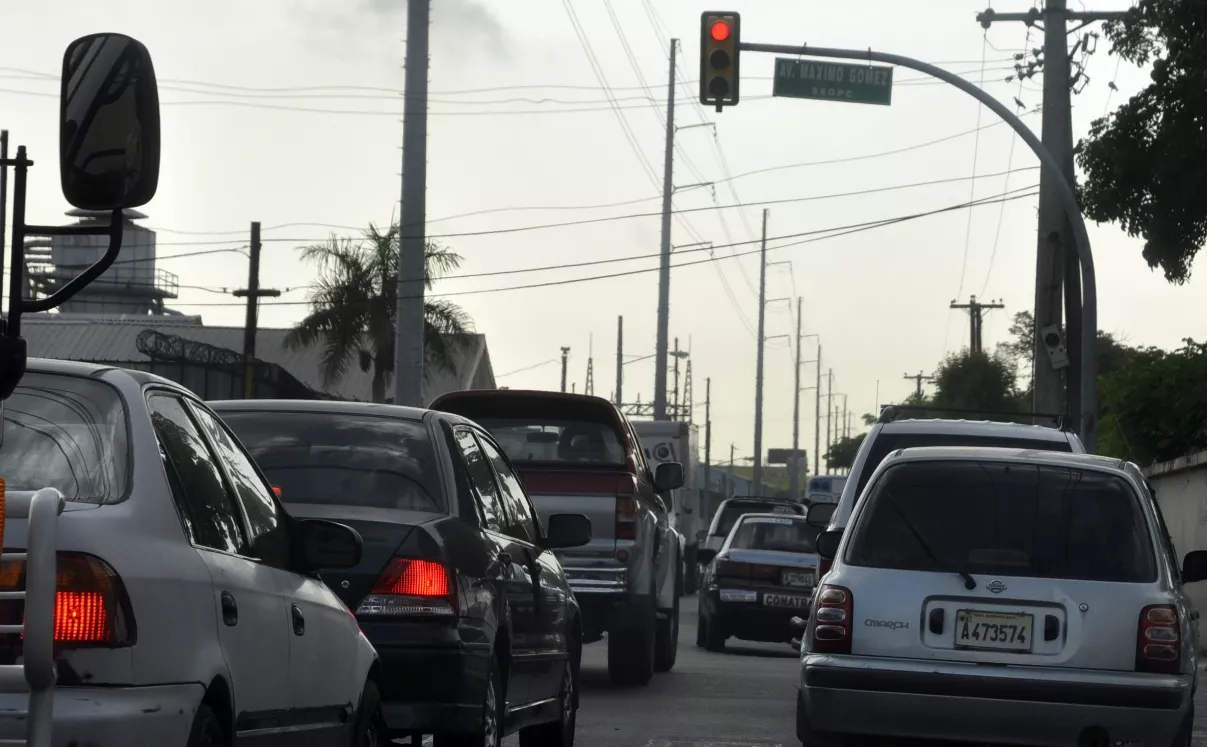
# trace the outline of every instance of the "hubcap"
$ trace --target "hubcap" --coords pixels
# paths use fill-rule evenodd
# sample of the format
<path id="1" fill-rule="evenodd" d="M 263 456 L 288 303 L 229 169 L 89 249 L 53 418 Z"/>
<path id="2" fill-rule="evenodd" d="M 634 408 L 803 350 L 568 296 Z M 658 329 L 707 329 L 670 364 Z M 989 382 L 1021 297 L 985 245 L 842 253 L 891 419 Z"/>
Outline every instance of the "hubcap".
<path id="1" fill-rule="evenodd" d="M 497 706 L 494 681 L 492 677 L 488 680 L 483 721 L 483 734 L 486 747 L 495 747 L 498 743 Z"/>

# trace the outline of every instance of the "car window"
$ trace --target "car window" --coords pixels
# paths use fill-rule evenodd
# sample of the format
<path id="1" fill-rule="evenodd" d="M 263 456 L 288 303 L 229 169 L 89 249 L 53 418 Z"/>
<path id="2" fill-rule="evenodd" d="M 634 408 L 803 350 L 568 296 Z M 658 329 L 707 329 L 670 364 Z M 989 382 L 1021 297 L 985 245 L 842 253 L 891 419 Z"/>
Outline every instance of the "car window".
<path id="1" fill-rule="evenodd" d="M 192 542 L 200 546 L 237 554 L 246 554 L 245 534 L 232 498 L 228 492 L 214 456 L 205 442 L 200 431 L 178 398 L 170 395 L 152 395 L 147 400 L 154 430 L 181 516 Z"/>
<path id="2" fill-rule="evenodd" d="M 290 536 L 285 516 L 277 504 L 268 486 L 238 442 L 215 415 L 195 404 L 193 408 L 199 422 L 225 465 L 250 529 L 249 543 L 252 555 L 275 567 L 286 569 L 290 568 Z"/>
<path id="3" fill-rule="evenodd" d="M 764 517 L 747 517 L 738 524 L 729 541 L 729 548 L 795 553 L 816 553 L 815 541 L 821 530 L 809 526 L 805 521 L 799 519 Z"/>
<path id="4" fill-rule="evenodd" d="M 126 412 L 118 391 L 106 383 L 78 376 L 29 372 L 3 406 L 3 447 L 0 451 L 0 474 L 4 477 L 8 490 L 37 490 L 48 487 L 57 488 L 67 500 L 94 503 L 116 503 L 126 496 L 128 487 L 129 443 Z"/>
<path id="5" fill-rule="evenodd" d="M 493 531 L 500 531 L 508 523 L 501 504 L 497 485 L 492 471 L 472 432 L 467 429 L 460 428 L 455 431 L 456 439 L 462 455 L 469 478 L 479 497 L 480 505 L 487 528 Z"/>
<path id="6" fill-rule="evenodd" d="M 767 502 L 745 502 L 729 503 L 721 510 L 714 535 L 727 536 L 741 516 L 752 513 L 785 513 L 801 515 L 804 511 L 796 506 L 781 503 Z"/>
<path id="7" fill-rule="evenodd" d="M 1061 467 L 985 461 L 927 461 L 894 466 L 875 484 L 858 522 L 845 560 L 852 565 L 938 572 L 959 568 L 969 573 L 1118 582 L 1147 582 L 1156 578 L 1155 558 L 1138 499 L 1127 480 L 1107 473 Z"/>
<path id="8" fill-rule="evenodd" d="M 490 432 L 514 464 L 535 463 L 570 463 L 578 465 L 626 466 L 627 462 L 620 438 L 613 425 L 593 420 L 552 417 L 521 418 L 475 418 L 480 425 Z"/>
<path id="9" fill-rule="evenodd" d="M 310 412 L 227 411 L 219 415 L 232 428 L 271 483 L 281 490 L 281 500 L 286 504 L 332 504 L 435 512 L 444 510 L 433 448 L 425 425 L 419 421 L 375 416 Z"/>
<path id="10" fill-rule="evenodd" d="M 540 536 L 536 528 L 529 500 L 520 482 L 505 459 L 489 440 L 478 438 L 480 447 L 491 463 L 499 480 L 503 501 L 506 506 L 508 515 L 512 518 L 512 525 L 523 535 L 516 538 L 534 544 Z"/>

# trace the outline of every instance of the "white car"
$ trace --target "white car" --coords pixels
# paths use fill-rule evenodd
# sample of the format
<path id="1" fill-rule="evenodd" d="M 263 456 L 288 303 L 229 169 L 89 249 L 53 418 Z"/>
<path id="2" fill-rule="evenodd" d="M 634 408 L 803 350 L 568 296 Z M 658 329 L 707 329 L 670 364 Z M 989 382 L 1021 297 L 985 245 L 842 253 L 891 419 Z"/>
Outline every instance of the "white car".
<path id="1" fill-rule="evenodd" d="M 817 538 L 819 554 L 832 558 L 832 568 L 819 587 L 802 642 L 796 733 L 806 747 L 826 747 L 864 736 L 1028 745 L 1191 745 L 1198 643 L 1198 619 L 1182 584 L 1207 579 L 1207 552 L 1189 552 L 1181 570 L 1161 514 L 1138 469 L 1117 459 L 1046 451 L 988 448 L 935 447 L 901 450 L 889 455 L 875 472 L 844 533 L 829 530 Z"/>
<path id="2" fill-rule="evenodd" d="M 220 747 L 262 740 L 275 744 L 362 746 L 383 743 L 376 654 L 345 604 L 319 579 L 317 569 L 347 567 L 360 561 L 362 542 L 357 532 L 337 523 L 290 518 L 238 440 L 204 404 L 183 387 L 147 373 L 86 364 L 31 359 L 28 372 L 4 408 L 0 471 L 15 504 L 28 503 L 27 491 L 54 488 L 67 498 L 57 524 L 58 574 L 54 629 L 53 745 Z M 27 721 L 44 725 L 36 711 L 27 718 L 29 694 L 0 692 L 0 739 L 25 740 Z M 18 511 L 9 511 L 3 546 L 18 553 L 25 543 L 27 522 Z M 0 665 L 15 665 L 23 655 L 21 634 L 0 628 Z M 0 590 L 18 591 L 23 561 L 16 556 L 0 563 Z M 24 601 L 0 594 L 0 624 L 20 625 Z M 30 630 L 28 643 L 48 637 Z"/>

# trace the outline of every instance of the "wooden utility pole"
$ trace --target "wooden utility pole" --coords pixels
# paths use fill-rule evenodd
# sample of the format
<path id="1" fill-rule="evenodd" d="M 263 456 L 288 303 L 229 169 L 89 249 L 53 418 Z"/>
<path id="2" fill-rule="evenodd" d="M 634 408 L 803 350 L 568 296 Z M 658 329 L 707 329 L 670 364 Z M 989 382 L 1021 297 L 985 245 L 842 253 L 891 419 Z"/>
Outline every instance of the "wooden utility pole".
<path id="1" fill-rule="evenodd" d="M 920 372 L 918 374 L 914 375 L 905 374 L 903 379 L 916 381 L 916 396 L 919 400 L 923 397 L 923 392 L 922 388 L 923 382 L 930 382 L 934 381 L 934 377 L 930 376 L 926 376 Z"/>
<path id="2" fill-rule="evenodd" d="M 280 297 L 281 291 L 272 289 L 261 289 L 259 285 L 260 263 L 262 245 L 260 236 L 261 226 L 259 221 L 251 223 L 251 234 L 248 288 L 234 291 L 233 295 L 237 297 L 246 297 L 247 303 L 244 335 L 243 358 L 243 398 L 248 399 L 254 398 L 254 370 L 256 335 L 258 324 L 258 299 L 262 297 Z"/>
<path id="3" fill-rule="evenodd" d="M 983 351 L 983 315 L 986 310 L 1004 309 L 1004 305 L 999 301 L 984 303 L 978 302 L 974 294 L 967 304 L 960 304 L 953 300 L 950 305 L 950 309 L 962 309 L 968 311 L 970 319 L 970 343 L 969 348 L 971 352 L 978 353 Z"/>
<path id="4" fill-rule="evenodd" d="M 567 376 L 568 356 L 571 349 L 570 347 L 561 347 L 561 385 L 560 389 L 563 393 L 567 391 Z"/>

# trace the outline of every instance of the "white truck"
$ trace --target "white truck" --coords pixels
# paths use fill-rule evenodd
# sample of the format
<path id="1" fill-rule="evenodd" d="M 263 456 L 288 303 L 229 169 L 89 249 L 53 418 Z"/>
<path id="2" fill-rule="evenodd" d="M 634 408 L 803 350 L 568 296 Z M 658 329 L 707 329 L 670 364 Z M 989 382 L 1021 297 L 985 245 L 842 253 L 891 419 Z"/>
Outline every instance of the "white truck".
<path id="1" fill-rule="evenodd" d="M 677 462 L 683 465 L 685 482 L 682 487 L 672 492 L 671 525 L 679 535 L 684 590 L 695 590 L 696 553 L 697 547 L 696 533 L 698 529 L 707 528 L 708 517 L 703 516 L 703 487 L 700 472 L 698 428 L 694 424 L 680 421 L 646 421 L 632 420 L 632 424 L 638 436 L 647 460 L 652 468 L 664 462 Z"/>

